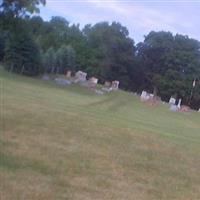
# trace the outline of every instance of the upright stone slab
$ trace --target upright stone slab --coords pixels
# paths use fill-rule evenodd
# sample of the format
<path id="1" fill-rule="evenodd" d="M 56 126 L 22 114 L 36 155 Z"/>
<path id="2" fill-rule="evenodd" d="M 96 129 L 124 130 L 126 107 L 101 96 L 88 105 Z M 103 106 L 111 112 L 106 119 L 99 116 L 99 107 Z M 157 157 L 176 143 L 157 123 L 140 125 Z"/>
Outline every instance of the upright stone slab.
<path id="1" fill-rule="evenodd" d="M 89 79 L 88 86 L 91 88 L 95 88 L 98 82 L 98 79 L 94 77 L 92 77 Z"/>
<path id="2" fill-rule="evenodd" d="M 147 92 L 146 91 L 142 91 L 140 98 L 141 101 L 146 101 L 147 96 Z"/>
<path id="3" fill-rule="evenodd" d="M 179 99 L 177 107 L 178 107 L 179 110 L 181 107 L 181 105 L 182 99 Z"/>
<path id="4" fill-rule="evenodd" d="M 119 81 L 118 81 L 114 80 L 116 81 L 112 81 L 112 89 L 114 90 L 118 90 L 119 86 Z"/>
<path id="5" fill-rule="evenodd" d="M 71 73 L 72 73 L 69 69 L 66 74 L 66 78 L 69 79 L 71 78 Z"/>
<path id="6" fill-rule="evenodd" d="M 87 73 L 80 71 L 78 71 L 77 73 L 76 71 L 74 83 L 81 83 L 86 82 Z"/>
<path id="7" fill-rule="evenodd" d="M 171 105 L 175 105 L 176 103 L 176 99 L 172 97 L 171 97 L 169 101 L 170 106 Z"/>

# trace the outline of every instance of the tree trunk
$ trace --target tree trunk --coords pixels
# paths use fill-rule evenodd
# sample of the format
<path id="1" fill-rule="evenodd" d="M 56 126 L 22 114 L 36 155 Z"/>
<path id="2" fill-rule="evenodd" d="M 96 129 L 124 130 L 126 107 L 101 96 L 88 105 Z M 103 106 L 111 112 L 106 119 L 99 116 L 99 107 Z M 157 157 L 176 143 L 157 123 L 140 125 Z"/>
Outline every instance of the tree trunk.
<path id="1" fill-rule="evenodd" d="M 22 75 L 24 71 L 24 66 L 23 64 L 21 71 L 20 75 L 21 74 Z"/>
<path id="2" fill-rule="evenodd" d="M 9 72 L 12 73 L 14 68 L 14 64 L 12 64 L 10 69 Z"/>
<path id="3" fill-rule="evenodd" d="M 52 75 L 54 72 L 55 67 L 53 67 L 52 65 L 51 71 Z"/>
<path id="4" fill-rule="evenodd" d="M 158 90 L 156 86 L 154 86 L 153 91 L 154 97 L 158 96 L 157 95 L 157 92 Z"/>

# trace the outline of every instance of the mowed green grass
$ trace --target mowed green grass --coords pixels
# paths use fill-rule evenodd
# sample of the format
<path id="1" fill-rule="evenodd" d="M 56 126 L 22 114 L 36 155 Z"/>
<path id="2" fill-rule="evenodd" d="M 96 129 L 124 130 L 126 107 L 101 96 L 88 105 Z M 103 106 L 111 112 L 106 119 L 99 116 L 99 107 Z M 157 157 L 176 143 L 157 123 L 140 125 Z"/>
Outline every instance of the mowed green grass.
<path id="1" fill-rule="evenodd" d="M 141 103 L 137 97 L 130 93 L 119 91 L 104 95 L 97 95 L 87 89 L 77 86 L 61 87 L 51 82 L 16 75 L 0 70 L 0 172 L 0 200 L 64 200 L 68 199 L 85 200 L 135 200 L 177 199 L 184 200 L 200 200 L 200 113 L 171 113 L 167 105 L 162 105 L 155 107 Z"/>

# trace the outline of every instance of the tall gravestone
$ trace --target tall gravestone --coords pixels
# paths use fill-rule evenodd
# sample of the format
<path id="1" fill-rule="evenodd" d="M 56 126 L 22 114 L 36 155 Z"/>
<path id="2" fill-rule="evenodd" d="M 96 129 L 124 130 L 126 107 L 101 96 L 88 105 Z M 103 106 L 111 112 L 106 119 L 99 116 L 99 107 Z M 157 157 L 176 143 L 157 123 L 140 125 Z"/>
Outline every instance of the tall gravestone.
<path id="1" fill-rule="evenodd" d="M 181 105 L 182 99 L 179 99 L 177 107 L 178 107 L 179 110 L 181 107 Z"/>
<path id="2" fill-rule="evenodd" d="M 76 71 L 74 83 L 82 83 L 86 82 L 87 73 L 80 71 L 78 71 L 77 73 Z"/>
<path id="3" fill-rule="evenodd" d="M 88 86 L 91 88 L 95 88 L 98 82 L 98 79 L 94 77 L 92 77 L 89 79 Z"/>
<path id="4" fill-rule="evenodd" d="M 114 90 L 118 90 L 119 86 L 119 81 L 118 81 L 114 80 L 116 81 L 112 81 L 112 89 Z"/>
<path id="5" fill-rule="evenodd" d="M 66 74 L 66 78 L 69 79 L 71 78 L 71 73 L 72 73 L 69 69 Z"/>

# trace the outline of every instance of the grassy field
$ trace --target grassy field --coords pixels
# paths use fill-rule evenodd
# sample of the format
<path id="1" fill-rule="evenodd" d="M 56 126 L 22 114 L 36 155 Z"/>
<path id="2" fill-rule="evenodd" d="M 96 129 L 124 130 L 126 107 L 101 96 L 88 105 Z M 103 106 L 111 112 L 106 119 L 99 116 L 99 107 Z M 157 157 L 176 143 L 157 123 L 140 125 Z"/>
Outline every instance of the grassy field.
<path id="1" fill-rule="evenodd" d="M 86 89 L 76 86 L 60 87 L 51 82 L 10 74 L 0 69 L 0 182 L 0 200 L 65 200 L 69 199 L 82 200 L 152 200 L 160 199 L 171 200 L 177 199 L 184 200 L 200 200 L 200 113 L 172 113 L 166 105 L 154 107 L 143 104 L 133 94 L 120 91 L 104 95 L 97 95 Z"/>

